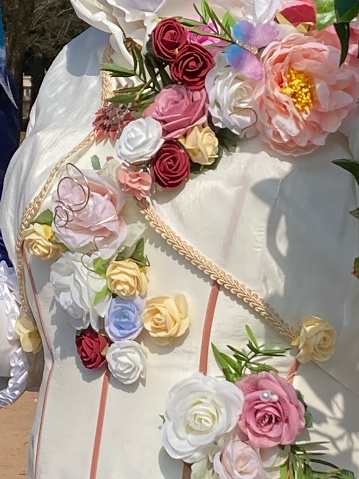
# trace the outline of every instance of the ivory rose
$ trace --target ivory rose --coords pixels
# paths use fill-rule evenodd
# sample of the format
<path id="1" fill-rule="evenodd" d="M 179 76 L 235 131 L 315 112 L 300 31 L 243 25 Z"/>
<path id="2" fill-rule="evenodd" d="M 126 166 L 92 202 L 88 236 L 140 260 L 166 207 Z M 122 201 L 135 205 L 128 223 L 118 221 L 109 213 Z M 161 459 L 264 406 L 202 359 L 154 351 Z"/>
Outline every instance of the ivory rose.
<path id="1" fill-rule="evenodd" d="M 233 384 L 227 381 L 221 381 L 196 373 L 189 378 L 181 381 L 171 389 L 166 406 L 165 421 L 162 427 L 162 444 L 170 456 L 175 459 L 181 459 L 189 463 L 198 462 L 205 458 L 211 451 L 215 442 L 227 433 L 233 430 L 242 411 L 243 399 L 243 392 Z"/>
<path id="2" fill-rule="evenodd" d="M 359 94 L 359 84 L 354 68 L 347 64 L 340 66 L 340 48 L 322 43 L 314 36 L 305 36 L 301 34 L 291 34 L 279 42 L 273 42 L 262 52 L 261 61 L 265 70 L 265 81 L 254 91 L 259 113 L 257 125 L 263 141 L 267 143 L 275 150 L 283 154 L 297 156 L 309 153 L 319 146 L 324 144 L 329 133 L 337 131 L 343 121 L 356 106 Z"/>
<path id="3" fill-rule="evenodd" d="M 186 299 L 184 295 L 180 294 L 172 298 L 167 296 L 157 297 L 149 300 L 143 313 L 143 323 L 144 327 L 156 343 L 164 346 L 169 345 L 177 338 L 185 334 L 189 327 L 190 322 L 188 315 L 188 308 Z"/>
<path id="4" fill-rule="evenodd" d="M 112 261 L 108 267 L 106 273 L 107 284 L 111 292 L 119 296 L 124 299 L 132 299 L 139 295 L 144 296 L 147 292 L 148 283 L 146 275 L 142 268 L 139 267 L 137 263 L 130 259 L 128 259 L 121 261 Z"/>
<path id="5" fill-rule="evenodd" d="M 189 131 L 186 137 L 180 138 L 180 141 L 186 149 L 189 156 L 193 162 L 203 165 L 212 165 L 218 156 L 219 142 L 213 130 L 209 127 L 196 126 L 191 130 Z"/>
<path id="6" fill-rule="evenodd" d="M 334 354 L 337 336 L 336 331 L 330 323 L 318 317 L 312 316 L 303 320 L 301 324 L 301 329 L 299 337 L 292 343 L 298 346 L 299 351 L 297 358 L 299 362 L 304 363 L 314 360 L 322 362 L 328 360 Z"/>
<path id="7" fill-rule="evenodd" d="M 241 379 L 236 385 L 244 392 L 244 402 L 243 413 L 238 424 L 240 428 L 248 437 L 251 444 L 255 447 L 264 448 L 290 444 L 294 442 L 299 433 L 305 427 L 305 418 L 304 420 L 305 409 L 303 403 L 298 399 L 297 394 L 293 386 L 284 379 L 274 373 L 264 372 L 257 374 L 252 374 Z"/>
<path id="8" fill-rule="evenodd" d="M 123 164 L 119 169 L 117 175 L 118 182 L 123 191 L 133 196 L 138 200 L 140 200 L 148 196 L 150 192 L 152 184 L 152 179 L 150 174 L 144 171 L 134 171 L 130 169 L 127 165 Z"/>
<path id="9" fill-rule="evenodd" d="M 15 331 L 20 340 L 21 345 L 24 352 L 29 353 L 35 353 L 41 350 L 42 346 L 41 338 L 38 330 L 33 322 L 22 312 L 15 324 Z"/>
<path id="10" fill-rule="evenodd" d="M 96 250 L 100 251 L 102 257 L 106 259 L 112 256 L 127 236 L 127 227 L 120 213 L 125 203 L 125 196 L 114 181 L 108 177 L 101 176 L 91 171 L 85 171 L 81 174 L 76 173 L 63 179 L 52 197 L 52 209 L 54 213 L 54 219 L 53 228 L 56 235 L 70 250 L 85 253 L 89 253 Z"/>
<path id="11" fill-rule="evenodd" d="M 31 253 L 44 260 L 57 259 L 61 256 L 61 249 L 59 245 L 51 242 L 53 235 L 53 231 L 51 226 L 36 223 L 25 229 L 22 233 L 22 237 L 24 241 L 24 245 L 28 250 Z"/>
<path id="12" fill-rule="evenodd" d="M 142 348 L 137 342 L 128 340 L 114 343 L 109 348 L 106 357 L 108 363 L 108 367 L 112 375 L 121 383 L 125 385 L 130 385 L 135 383 L 140 379 L 144 379 L 146 375 L 146 354 Z"/>
<path id="13" fill-rule="evenodd" d="M 204 89 L 193 92 L 183 85 L 170 85 L 161 90 L 153 103 L 144 112 L 144 117 L 152 117 L 161 123 L 163 130 L 163 135 L 164 139 L 177 138 L 184 135 L 187 131 L 193 127 L 207 122 L 207 115 L 208 111 L 207 106 L 207 94 Z"/>

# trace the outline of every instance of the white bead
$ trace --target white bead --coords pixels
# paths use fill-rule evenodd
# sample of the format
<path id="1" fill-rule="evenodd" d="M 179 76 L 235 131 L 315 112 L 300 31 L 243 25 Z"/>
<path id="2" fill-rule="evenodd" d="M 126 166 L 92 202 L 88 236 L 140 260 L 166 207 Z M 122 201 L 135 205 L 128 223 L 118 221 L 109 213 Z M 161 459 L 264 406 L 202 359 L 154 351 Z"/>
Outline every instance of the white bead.
<path id="1" fill-rule="evenodd" d="M 271 392 L 267 390 L 266 390 L 262 392 L 260 396 L 263 401 L 270 401 L 271 399 Z"/>
<path id="2" fill-rule="evenodd" d="M 279 399 L 278 395 L 274 394 L 272 395 L 271 395 L 270 399 L 272 402 L 276 402 L 280 400 Z"/>

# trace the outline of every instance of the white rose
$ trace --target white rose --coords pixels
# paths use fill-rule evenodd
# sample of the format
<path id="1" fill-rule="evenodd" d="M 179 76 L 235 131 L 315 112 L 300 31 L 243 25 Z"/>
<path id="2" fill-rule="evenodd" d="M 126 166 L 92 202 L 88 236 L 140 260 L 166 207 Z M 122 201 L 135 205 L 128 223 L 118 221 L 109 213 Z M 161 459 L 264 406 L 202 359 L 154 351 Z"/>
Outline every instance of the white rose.
<path id="1" fill-rule="evenodd" d="M 255 82 L 246 78 L 237 70 L 228 66 L 224 56 L 218 54 L 215 68 L 210 71 L 206 79 L 206 87 L 209 98 L 209 110 L 211 114 L 214 125 L 221 128 L 227 128 L 241 136 L 253 136 L 257 131 L 255 127 L 257 117 L 254 108 L 254 96 Z"/>
<path id="2" fill-rule="evenodd" d="M 52 265 L 50 279 L 54 287 L 55 298 L 60 305 L 71 317 L 70 321 L 74 328 L 79 329 L 87 328 L 90 324 L 94 329 L 98 331 L 100 327 L 100 319 L 105 316 L 111 296 L 110 292 L 100 301 L 94 304 L 96 295 L 106 287 L 106 279 L 92 271 L 94 255 L 91 257 L 78 253 L 72 253 L 68 252 L 63 254 L 57 262 Z"/>
<path id="3" fill-rule="evenodd" d="M 156 120 L 148 116 L 147 118 L 135 120 L 129 123 L 124 129 L 116 145 L 116 152 L 120 159 L 132 165 L 141 163 L 150 160 L 162 145 L 164 141 L 162 138 L 162 125 Z"/>
<path id="4" fill-rule="evenodd" d="M 182 381 L 171 389 L 166 407 L 165 420 L 162 429 L 162 442 L 165 449 L 170 456 L 175 459 L 180 459 L 190 463 L 201 461 L 212 451 L 214 442 L 234 428 L 238 421 L 243 407 L 243 393 L 238 387 L 228 381 L 218 381 L 213 378 L 198 373 L 187 379 Z"/>
<path id="5" fill-rule="evenodd" d="M 207 457 L 200 461 L 193 464 L 192 463 L 191 470 L 191 479 L 217 479 L 219 478 L 218 474 L 214 472 L 213 468 L 213 464 L 209 461 Z"/>
<path id="6" fill-rule="evenodd" d="M 244 3 L 243 12 L 243 17 L 248 21 L 256 25 L 269 22 L 273 20 L 277 11 L 279 11 L 282 9 L 282 5 L 281 0 L 248 0 Z"/>
<path id="7" fill-rule="evenodd" d="M 123 384 L 128 385 L 136 383 L 141 377 L 141 379 L 145 378 L 146 372 L 146 354 L 140 345 L 134 341 L 127 340 L 113 343 L 109 348 L 107 354 L 108 367 L 111 373 L 117 380 Z"/>
<path id="8" fill-rule="evenodd" d="M 280 475 L 280 468 L 288 459 L 289 452 L 290 450 L 290 446 L 286 446 L 282 449 L 276 446 L 271 448 L 263 448 L 259 451 L 262 462 L 263 467 L 266 473 L 266 479 L 277 479 Z"/>

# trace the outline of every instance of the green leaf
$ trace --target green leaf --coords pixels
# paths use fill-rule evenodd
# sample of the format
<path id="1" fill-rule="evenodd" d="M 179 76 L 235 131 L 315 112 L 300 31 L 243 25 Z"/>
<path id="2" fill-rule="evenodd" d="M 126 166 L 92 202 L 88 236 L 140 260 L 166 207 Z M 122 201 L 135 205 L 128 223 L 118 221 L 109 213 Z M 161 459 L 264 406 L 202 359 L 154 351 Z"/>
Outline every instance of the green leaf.
<path id="1" fill-rule="evenodd" d="M 236 21 L 229 11 L 227 11 L 224 15 L 222 21 L 223 25 L 228 29 L 232 28 L 237 22 Z"/>
<path id="2" fill-rule="evenodd" d="M 351 160 L 344 159 L 342 160 L 336 160 L 332 162 L 337 165 L 351 173 L 354 177 L 359 186 L 359 162 L 358 162 Z"/>
<path id="3" fill-rule="evenodd" d="M 313 417 L 311 413 L 307 408 L 304 416 L 305 420 L 305 427 L 308 428 L 312 428 L 314 423 Z"/>
<path id="4" fill-rule="evenodd" d="M 204 25 L 203 22 L 198 21 L 190 19 L 179 17 L 179 19 L 180 23 L 184 26 L 192 27 L 196 26 L 200 27 Z"/>
<path id="5" fill-rule="evenodd" d="M 314 0 L 317 6 L 317 30 L 321 30 L 335 23 L 337 20 L 335 9 L 335 0 Z"/>
<path id="6" fill-rule="evenodd" d="M 359 219 L 359 208 L 356 209 L 351 211 L 350 212 L 350 213 L 354 218 Z"/>
<path id="7" fill-rule="evenodd" d="M 356 259 L 355 257 L 354 263 L 354 267 L 353 272 L 354 276 L 358 278 L 359 280 L 359 257 L 357 257 Z"/>
<path id="8" fill-rule="evenodd" d="M 141 52 L 138 47 L 134 44 L 132 47 L 132 52 L 134 59 L 134 61 L 137 60 L 139 74 L 138 76 L 144 80 L 145 83 L 147 80 L 146 75 L 146 71 L 144 63 L 144 59 Z"/>
<path id="9" fill-rule="evenodd" d="M 238 135 L 233 132 L 227 128 L 222 128 L 224 129 L 220 129 L 216 132 L 219 142 L 219 144 L 225 149 L 229 151 L 237 147 L 238 139 L 239 139 Z"/>
<path id="10" fill-rule="evenodd" d="M 110 102 L 113 103 L 126 104 L 131 103 L 136 100 L 136 95 L 118 95 L 109 99 Z"/>
<path id="11" fill-rule="evenodd" d="M 122 67 L 113 63 L 104 63 L 102 66 L 102 70 L 111 72 L 112 76 L 119 77 L 130 77 L 135 76 L 135 71 L 124 67 Z"/>
<path id="12" fill-rule="evenodd" d="M 256 338 L 253 332 L 249 326 L 250 325 L 246 325 L 245 328 L 248 336 L 251 341 L 258 350 L 259 348 L 259 346 Z"/>
<path id="13" fill-rule="evenodd" d="M 141 238 L 136 244 L 135 248 L 130 258 L 140 265 L 141 266 L 147 266 L 149 262 L 148 263 L 148 258 L 146 257 L 144 253 L 145 245 L 144 238 Z"/>
<path id="14" fill-rule="evenodd" d="M 229 369 L 228 364 L 225 358 L 223 358 L 222 354 L 214 344 L 212 342 L 212 348 L 215 358 L 222 370 L 226 377 L 228 376 L 226 376 L 228 373 Z"/>
<path id="15" fill-rule="evenodd" d="M 209 6 L 206 0 L 202 0 L 201 3 L 201 10 L 202 16 L 205 22 L 207 23 L 209 20 L 208 10 Z"/>
<path id="16" fill-rule="evenodd" d="M 99 157 L 96 155 L 95 155 L 91 157 L 91 161 L 92 167 L 94 170 L 100 170 L 101 168 Z"/>
<path id="17" fill-rule="evenodd" d="M 157 78 L 157 74 L 155 70 L 155 67 L 151 60 L 151 55 L 147 55 L 146 53 L 145 59 L 145 63 L 148 73 L 149 74 L 155 89 L 158 91 L 162 90 L 161 89 L 161 87 L 159 83 Z"/>
<path id="18" fill-rule="evenodd" d="M 102 290 L 95 295 L 94 302 L 94 306 L 96 306 L 98 304 L 110 294 L 110 291 L 106 284 Z"/>
<path id="19" fill-rule="evenodd" d="M 341 45 L 341 51 L 340 64 L 341 66 L 344 62 L 348 54 L 349 49 L 350 35 L 350 30 L 349 23 L 335 23 L 334 25 L 335 29 L 340 41 Z"/>
<path id="20" fill-rule="evenodd" d="M 96 273 L 102 276 L 106 276 L 106 272 L 110 262 L 111 261 L 100 258 L 96 258 L 93 263 L 94 271 L 95 269 Z"/>
<path id="21" fill-rule="evenodd" d="M 353 20 L 359 13 L 359 0 L 335 0 L 335 8 L 338 22 L 349 22 Z"/>
<path id="22" fill-rule="evenodd" d="M 53 221 L 53 212 L 49 209 L 47 209 L 41 213 L 32 223 L 36 223 L 44 225 L 48 225 L 51 226 Z"/>

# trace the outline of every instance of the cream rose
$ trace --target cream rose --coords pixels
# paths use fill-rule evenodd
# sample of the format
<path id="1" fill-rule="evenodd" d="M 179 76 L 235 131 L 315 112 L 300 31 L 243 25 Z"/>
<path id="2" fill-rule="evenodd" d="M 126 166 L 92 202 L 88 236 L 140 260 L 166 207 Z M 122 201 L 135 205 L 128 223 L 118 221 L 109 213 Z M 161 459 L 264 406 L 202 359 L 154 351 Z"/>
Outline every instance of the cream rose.
<path id="1" fill-rule="evenodd" d="M 298 346 L 299 352 L 297 356 L 298 361 L 302 363 L 308 362 L 312 360 L 319 361 L 324 361 L 329 360 L 334 353 L 336 343 L 337 335 L 336 331 L 330 323 L 318 317 L 312 316 L 302 320 L 300 335 L 294 340 L 292 344 Z"/>
<path id="2" fill-rule="evenodd" d="M 61 254 L 61 250 L 59 245 L 51 242 L 51 238 L 53 237 L 53 231 L 51 226 L 36 223 L 25 229 L 22 233 L 22 237 L 24 241 L 24 244 L 30 253 L 35 255 L 41 259 L 45 260 L 54 259 L 58 259 Z"/>
<path id="3" fill-rule="evenodd" d="M 136 383 L 140 379 L 145 378 L 146 372 L 146 354 L 139 344 L 134 341 L 127 340 L 114 343 L 109 347 L 106 357 L 108 363 L 108 367 L 111 373 L 117 380 L 123 384 L 128 385 Z"/>
<path id="4" fill-rule="evenodd" d="M 106 277 L 108 286 L 111 291 L 122 298 L 127 299 L 135 298 L 137 296 L 144 296 L 147 292 L 148 283 L 146 275 L 142 268 L 139 267 L 138 264 L 130 259 L 127 259 L 122 261 L 114 261 L 110 263 L 106 273 Z"/>
<path id="5" fill-rule="evenodd" d="M 192 161 L 202 165 L 210 165 L 214 162 L 218 155 L 219 141 L 212 129 L 210 127 L 196 126 L 185 136 L 179 139 L 186 149 Z"/>
<path id="6" fill-rule="evenodd" d="M 22 313 L 17 321 L 15 325 L 15 331 L 19 338 L 23 350 L 27 353 L 35 353 L 41 350 L 42 346 L 41 338 L 38 330 L 36 326 L 26 315 Z"/>
<path id="7" fill-rule="evenodd" d="M 171 344 L 176 338 L 182 336 L 188 330 L 190 322 L 188 315 L 188 307 L 186 298 L 182 293 L 173 298 L 166 296 L 156 297 L 147 302 L 147 304 L 143 314 L 142 320 L 145 328 L 157 344 L 164 346 Z"/>

